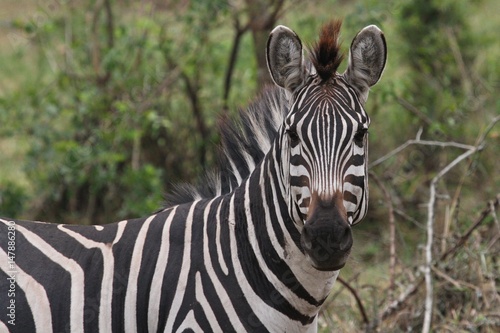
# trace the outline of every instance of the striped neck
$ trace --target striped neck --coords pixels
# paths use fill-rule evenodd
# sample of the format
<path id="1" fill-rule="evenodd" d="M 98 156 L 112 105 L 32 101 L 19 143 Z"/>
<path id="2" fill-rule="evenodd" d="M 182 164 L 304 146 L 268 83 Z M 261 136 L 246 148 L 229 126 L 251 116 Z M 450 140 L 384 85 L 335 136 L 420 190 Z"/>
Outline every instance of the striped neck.
<path id="1" fill-rule="evenodd" d="M 250 176 L 230 197 L 231 206 L 230 210 L 234 209 L 234 235 L 243 271 L 235 273 L 248 275 L 248 271 L 253 273 L 252 279 L 259 282 L 252 288 L 265 302 L 270 307 L 287 314 L 304 325 L 313 323 L 322 303 L 328 295 L 339 271 L 329 272 L 318 271 L 310 264 L 305 255 L 300 244 L 300 234 L 302 227 L 294 223 L 290 216 L 285 191 L 288 185 L 283 183 L 279 164 L 281 153 L 277 139 L 266 156 Z M 267 313 L 272 313 L 271 309 L 267 308 Z M 268 307 L 264 306 L 262 311 Z"/>

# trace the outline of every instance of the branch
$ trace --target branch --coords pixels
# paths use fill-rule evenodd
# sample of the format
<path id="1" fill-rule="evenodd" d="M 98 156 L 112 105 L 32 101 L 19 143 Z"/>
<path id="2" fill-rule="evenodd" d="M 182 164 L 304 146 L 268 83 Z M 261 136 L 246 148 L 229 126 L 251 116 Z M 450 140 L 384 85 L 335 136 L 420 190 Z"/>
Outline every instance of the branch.
<path id="1" fill-rule="evenodd" d="M 486 208 L 482 211 L 477 219 L 465 233 L 461 236 L 456 244 L 445 252 L 441 256 L 439 260 L 441 261 L 446 259 L 450 254 L 452 254 L 466 242 L 471 235 L 474 230 L 484 221 L 489 214 L 493 214 L 500 203 L 500 192 L 494 200 L 489 202 Z"/>
<path id="2" fill-rule="evenodd" d="M 434 206 L 436 199 L 436 187 L 440 179 L 454 167 L 463 160 L 475 153 L 483 149 L 486 137 L 489 132 L 500 120 L 500 116 L 496 116 L 490 123 L 477 140 L 475 146 L 466 145 L 453 142 L 441 142 L 420 140 L 420 130 L 415 140 L 409 140 L 394 150 L 372 163 L 369 168 L 382 163 L 406 148 L 411 145 L 416 144 L 444 147 L 452 147 L 468 150 L 456 158 L 443 169 L 432 179 L 430 187 L 430 196 L 428 205 L 427 234 L 427 241 L 425 249 L 426 261 L 424 268 L 424 276 L 420 276 L 402 292 L 398 298 L 387 305 L 379 314 L 378 319 L 383 320 L 391 315 L 405 304 L 409 297 L 415 293 L 423 282 L 426 281 L 426 295 L 424 319 L 423 332 L 429 332 L 430 328 L 432 313 L 432 283 L 431 270 L 436 261 L 433 262 L 432 253 L 434 211 Z M 454 255 L 457 251 L 469 238 L 472 233 L 486 218 L 490 213 L 494 214 L 496 208 L 498 207 L 500 199 L 500 194 L 498 194 L 495 200 L 489 203 L 475 222 L 470 228 L 459 240 L 456 245 L 449 249 L 439 257 L 438 262 L 444 261 L 450 255 Z"/>
<path id="3" fill-rule="evenodd" d="M 114 22 L 112 8 L 110 1 L 111 0 L 104 0 L 104 6 L 106 14 L 106 31 L 107 35 L 108 49 L 109 49 L 113 48 L 114 44 Z"/>
<path id="4" fill-rule="evenodd" d="M 431 118 L 430 118 L 424 113 L 420 111 L 420 110 L 405 99 L 401 97 L 397 97 L 397 102 L 406 109 L 412 113 L 424 122 L 427 126 L 431 127 L 434 122 Z"/>
<path id="5" fill-rule="evenodd" d="M 363 321 L 366 325 L 370 324 L 365 310 L 362 302 L 359 296 L 354 288 L 348 283 L 339 276 L 337 279 L 343 286 L 349 290 L 354 297 L 355 299 L 363 319 Z"/>
<path id="6" fill-rule="evenodd" d="M 201 136 L 201 143 L 199 146 L 199 153 L 200 163 L 202 167 L 205 167 L 206 161 L 206 144 L 208 141 L 208 130 L 203 117 L 203 112 L 199 102 L 199 88 L 197 82 L 192 82 L 188 75 L 181 71 L 180 76 L 184 81 L 186 88 L 186 93 L 191 104 L 193 115 L 194 115 L 197 129 Z"/>
<path id="7" fill-rule="evenodd" d="M 455 254 L 460 247 L 464 245 L 471 235 L 474 230 L 481 224 L 492 211 L 494 212 L 500 204 L 500 194 L 498 194 L 495 199 L 495 200 L 488 202 L 487 206 L 480 214 L 469 230 L 462 235 L 457 243 L 457 244 L 439 257 L 438 262 L 442 262 L 449 256 Z M 379 318 L 383 321 L 404 305 L 408 298 L 416 292 L 424 281 L 424 277 L 418 276 L 414 283 L 408 286 L 400 295 L 397 300 L 394 301 L 387 305 L 379 314 Z"/>
<path id="8" fill-rule="evenodd" d="M 223 103 L 223 110 L 226 114 L 228 110 L 228 100 L 231 87 L 231 81 L 239 49 L 240 42 L 243 35 L 248 31 L 250 26 L 248 22 L 244 27 L 242 27 L 238 18 L 236 16 L 235 21 L 235 34 L 233 42 L 233 46 L 231 52 L 227 70 L 226 73 L 224 82 Z"/>
<path id="9" fill-rule="evenodd" d="M 467 150 L 471 150 L 476 148 L 476 146 L 469 145 L 453 142 L 445 142 L 435 141 L 421 140 L 417 134 L 416 139 L 411 139 L 407 141 L 403 144 L 398 147 L 387 154 L 379 158 L 370 164 L 369 165 L 370 169 L 384 162 L 408 147 L 412 145 L 437 146 L 443 148 L 448 147 L 452 147 Z"/>
<path id="10" fill-rule="evenodd" d="M 440 179 L 454 167 L 463 160 L 473 154 L 482 149 L 482 144 L 469 150 L 457 157 L 436 175 L 432 180 L 430 186 L 430 196 L 428 206 L 427 233 L 427 242 L 425 248 L 425 258 L 426 260 L 424 268 L 424 273 L 426 289 L 424 320 L 422 332 L 427 333 L 430 331 L 432 317 L 433 301 L 433 287 L 432 282 L 431 267 L 433 263 L 432 251 L 434 224 L 434 211 L 436 196 L 436 186 Z"/>

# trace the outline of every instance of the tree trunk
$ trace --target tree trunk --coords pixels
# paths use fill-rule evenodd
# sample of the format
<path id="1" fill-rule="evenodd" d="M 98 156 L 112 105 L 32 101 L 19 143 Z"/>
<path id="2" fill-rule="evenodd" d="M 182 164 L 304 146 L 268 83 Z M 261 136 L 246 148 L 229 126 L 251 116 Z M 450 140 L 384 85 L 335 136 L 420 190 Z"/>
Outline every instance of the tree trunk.
<path id="1" fill-rule="evenodd" d="M 253 39 L 254 45 L 254 50 L 257 63 L 257 84 L 258 90 L 261 90 L 263 86 L 273 82 L 268 72 L 265 51 L 269 34 L 271 30 L 275 25 L 277 20 L 281 14 L 283 6 L 284 0 L 246 0 L 247 9 L 249 18 L 249 24 Z"/>

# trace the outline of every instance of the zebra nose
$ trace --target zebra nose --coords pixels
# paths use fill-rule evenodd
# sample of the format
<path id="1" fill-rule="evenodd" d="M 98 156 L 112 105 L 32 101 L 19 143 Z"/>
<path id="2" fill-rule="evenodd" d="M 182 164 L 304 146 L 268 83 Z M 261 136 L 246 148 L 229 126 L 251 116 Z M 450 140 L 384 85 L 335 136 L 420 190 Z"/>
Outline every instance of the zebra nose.
<path id="1" fill-rule="evenodd" d="M 304 250 L 312 264 L 316 269 L 328 271 L 337 270 L 344 266 L 350 253 L 353 242 L 351 228 L 344 217 L 338 211 L 335 206 L 326 208 L 317 208 L 307 221 L 303 228 L 301 238 L 301 243 Z"/>

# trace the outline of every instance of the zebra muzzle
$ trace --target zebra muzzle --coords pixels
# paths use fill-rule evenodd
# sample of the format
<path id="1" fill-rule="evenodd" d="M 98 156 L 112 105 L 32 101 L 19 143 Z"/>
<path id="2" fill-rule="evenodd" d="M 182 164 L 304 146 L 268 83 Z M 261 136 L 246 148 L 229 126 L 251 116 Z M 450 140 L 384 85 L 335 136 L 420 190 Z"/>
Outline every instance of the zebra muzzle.
<path id="1" fill-rule="evenodd" d="M 335 202 L 337 200 L 319 200 L 316 204 L 309 208 L 311 212 L 302 230 L 301 241 L 302 246 L 308 258 L 316 269 L 324 271 L 331 271 L 341 269 L 345 264 L 350 253 L 353 242 L 351 228 L 347 220 L 343 206 L 339 207 Z"/>

